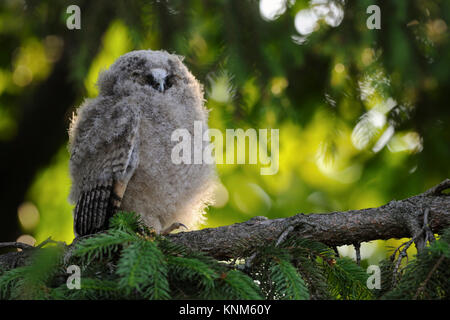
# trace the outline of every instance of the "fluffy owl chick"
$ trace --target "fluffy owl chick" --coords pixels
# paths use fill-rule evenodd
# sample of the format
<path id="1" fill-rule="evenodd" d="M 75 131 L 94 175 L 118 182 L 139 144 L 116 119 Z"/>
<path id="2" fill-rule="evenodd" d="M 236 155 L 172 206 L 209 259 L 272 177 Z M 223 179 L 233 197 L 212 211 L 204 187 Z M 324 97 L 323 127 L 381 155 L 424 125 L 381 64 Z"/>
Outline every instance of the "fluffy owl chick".
<path id="1" fill-rule="evenodd" d="M 208 164 L 174 164 L 171 159 L 172 148 L 179 142 L 170 140 L 173 130 L 184 128 L 194 135 L 194 121 L 201 121 L 203 130 L 207 130 L 208 111 L 204 106 L 202 86 L 187 69 L 178 56 L 162 51 L 141 50 L 124 54 L 107 70 L 101 73 L 98 80 L 99 96 L 85 101 L 74 118 L 69 130 L 70 170 L 72 181 L 70 201 L 76 205 L 73 213 L 75 234 L 79 236 L 97 232 L 106 228 L 110 217 L 118 210 L 139 213 L 146 225 L 155 229 L 158 233 L 176 223 L 186 224 L 190 229 L 196 227 L 202 220 L 204 208 L 212 201 L 212 190 L 215 184 L 215 167 Z"/>

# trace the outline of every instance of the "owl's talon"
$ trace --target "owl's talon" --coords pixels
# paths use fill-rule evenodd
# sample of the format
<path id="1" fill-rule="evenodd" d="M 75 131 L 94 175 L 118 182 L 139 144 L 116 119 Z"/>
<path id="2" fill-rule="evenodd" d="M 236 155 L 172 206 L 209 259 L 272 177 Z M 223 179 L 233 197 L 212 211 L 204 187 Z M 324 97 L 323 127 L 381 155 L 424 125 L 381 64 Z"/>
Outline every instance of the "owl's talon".
<path id="1" fill-rule="evenodd" d="M 161 235 L 166 235 L 173 231 L 182 228 L 180 227 L 185 227 L 183 228 L 188 229 L 184 224 L 177 222 L 175 222 L 168 227 L 161 231 Z"/>

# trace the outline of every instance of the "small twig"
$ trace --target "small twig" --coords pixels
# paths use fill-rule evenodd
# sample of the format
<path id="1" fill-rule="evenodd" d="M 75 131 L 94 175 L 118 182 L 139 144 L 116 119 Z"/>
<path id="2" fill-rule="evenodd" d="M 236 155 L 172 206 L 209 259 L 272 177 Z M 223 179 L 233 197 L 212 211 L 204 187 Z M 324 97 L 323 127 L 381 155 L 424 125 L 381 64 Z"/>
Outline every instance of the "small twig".
<path id="1" fill-rule="evenodd" d="M 33 249 L 37 248 L 33 246 L 25 243 L 19 242 L 2 242 L 4 243 L 0 243 L 0 248 L 9 248 L 7 247 L 14 248 L 18 248 L 23 250 L 26 249 Z"/>
<path id="2" fill-rule="evenodd" d="M 424 212 L 423 226 L 417 234 L 410 240 L 400 245 L 394 252 L 391 256 L 391 260 L 395 260 L 395 254 L 399 251 L 398 259 L 394 268 L 394 280 L 401 262 L 405 256 L 408 260 L 408 256 L 406 252 L 413 242 L 416 242 L 423 234 L 425 231 L 425 237 L 423 245 L 425 246 L 427 242 L 435 241 L 434 235 L 429 226 L 428 221 L 429 212 L 431 211 L 427 207 Z M 421 249 L 416 243 L 418 253 Z M 400 252 L 400 250 L 404 245 L 405 247 Z"/>
<path id="3" fill-rule="evenodd" d="M 393 274 L 392 285 L 395 286 L 397 279 L 398 272 L 401 262 L 405 257 L 408 259 L 407 251 L 410 246 L 414 242 L 415 238 L 412 238 L 412 239 L 404 243 L 397 248 L 394 252 L 393 256 L 391 256 L 392 261 L 395 257 L 395 254 L 397 250 L 404 246 L 403 250 L 399 251 L 399 255 L 395 265 L 394 267 Z M 421 231 L 418 235 L 419 235 L 423 234 L 422 233 Z"/>
<path id="4" fill-rule="evenodd" d="M 437 196 L 442 195 L 442 191 L 443 191 L 450 188 L 450 179 L 446 179 L 437 185 L 431 188 L 424 193 L 424 195 L 431 196 Z"/>
<path id="5" fill-rule="evenodd" d="M 247 259 L 246 260 L 244 267 L 245 270 L 250 270 L 252 267 L 253 261 L 256 257 L 257 256 L 257 252 L 255 252 Z"/>
<path id="6" fill-rule="evenodd" d="M 399 255 L 393 271 L 394 275 L 393 276 L 393 284 L 394 286 L 397 280 L 397 274 L 402 260 L 406 257 L 408 262 L 407 248 L 408 249 L 411 245 L 411 244 L 421 237 L 425 231 L 426 235 L 424 245 L 426 245 L 427 240 L 431 237 L 428 235 L 427 237 L 428 229 L 432 236 L 433 241 L 435 240 L 434 235 L 433 235 L 431 230 L 428 225 L 428 218 L 429 210 L 430 209 L 426 208 L 424 214 L 424 224 L 420 231 L 410 240 L 400 245 L 394 252 L 391 256 L 391 260 L 394 260 L 396 252 L 399 251 Z M 419 253 L 419 248 L 416 244 L 417 250 Z M 404 245 L 404 247 L 400 252 L 400 250 Z"/>
<path id="7" fill-rule="evenodd" d="M 275 245 L 277 247 L 281 244 L 294 229 L 294 226 L 290 225 L 286 230 L 285 229 L 279 237 Z"/>
<path id="8" fill-rule="evenodd" d="M 426 278 L 419 287 L 416 293 L 413 298 L 413 300 L 416 300 L 421 292 L 425 289 L 426 285 L 430 279 L 431 277 L 437 269 L 444 259 L 445 257 L 446 256 L 442 255 L 433 267 L 428 274 Z"/>
<path id="9" fill-rule="evenodd" d="M 294 226 L 290 225 L 292 226 L 290 226 L 284 230 L 278 238 L 275 244 L 275 247 L 278 247 L 287 237 L 294 229 Z M 247 270 L 250 270 L 252 266 L 253 262 L 257 255 L 257 253 L 255 252 L 247 259 L 245 263 L 245 267 L 243 267 Z"/>
<path id="10" fill-rule="evenodd" d="M 429 208 L 426 208 L 424 212 L 424 219 L 425 237 L 425 245 L 428 241 L 430 243 L 435 241 L 434 233 L 432 231 L 429 225 L 428 220 L 429 212 L 430 212 Z"/>
<path id="11" fill-rule="evenodd" d="M 46 244 L 50 243 L 59 244 L 60 242 L 50 239 L 52 238 L 50 237 L 48 238 L 42 242 L 37 246 L 34 248 L 41 248 L 45 246 Z"/>
<path id="12" fill-rule="evenodd" d="M 360 247 L 360 243 L 356 243 L 354 244 L 353 244 L 355 249 L 356 257 L 356 261 L 359 266 L 361 261 Z"/>
<path id="13" fill-rule="evenodd" d="M 390 260 L 393 261 L 395 260 L 395 256 L 397 252 L 398 251 L 400 255 L 400 249 L 407 244 L 413 240 L 409 240 L 409 241 L 403 243 L 395 249 L 391 256 L 390 255 Z"/>

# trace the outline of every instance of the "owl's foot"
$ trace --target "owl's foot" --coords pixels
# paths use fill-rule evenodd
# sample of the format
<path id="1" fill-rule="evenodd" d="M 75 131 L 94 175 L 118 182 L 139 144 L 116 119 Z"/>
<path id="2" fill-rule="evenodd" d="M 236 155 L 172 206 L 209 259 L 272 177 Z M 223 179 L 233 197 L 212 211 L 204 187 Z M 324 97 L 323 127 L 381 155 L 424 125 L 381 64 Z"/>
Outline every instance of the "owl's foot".
<path id="1" fill-rule="evenodd" d="M 175 222 L 168 227 L 161 231 L 161 235 L 166 235 L 173 231 L 182 228 L 180 227 L 185 227 L 183 228 L 188 229 L 184 224 L 177 222 Z"/>

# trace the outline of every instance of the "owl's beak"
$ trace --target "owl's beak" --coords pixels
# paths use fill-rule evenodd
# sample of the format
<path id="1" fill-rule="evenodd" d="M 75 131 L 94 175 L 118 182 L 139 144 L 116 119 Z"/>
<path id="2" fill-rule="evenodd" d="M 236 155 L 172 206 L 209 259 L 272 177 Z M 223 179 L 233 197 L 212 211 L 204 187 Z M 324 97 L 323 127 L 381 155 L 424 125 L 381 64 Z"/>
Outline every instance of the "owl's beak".
<path id="1" fill-rule="evenodd" d="M 163 92 L 165 89 L 165 81 L 162 81 L 160 82 L 159 83 L 158 91 L 160 92 Z"/>
<path id="2" fill-rule="evenodd" d="M 164 92 L 166 87 L 166 79 L 168 75 L 165 69 L 156 68 L 151 70 L 151 74 L 153 78 L 154 82 L 154 86 L 153 87 L 160 92 Z"/>

